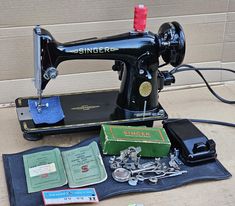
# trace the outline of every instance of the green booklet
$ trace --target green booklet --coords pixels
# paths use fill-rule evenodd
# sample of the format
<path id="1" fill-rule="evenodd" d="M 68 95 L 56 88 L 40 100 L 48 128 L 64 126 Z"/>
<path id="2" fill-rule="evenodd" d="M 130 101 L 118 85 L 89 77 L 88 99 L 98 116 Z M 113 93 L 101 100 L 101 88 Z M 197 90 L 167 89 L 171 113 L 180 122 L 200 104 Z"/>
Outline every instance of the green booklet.
<path id="1" fill-rule="evenodd" d="M 65 170 L 63 164 L 63 162 L 60 151 L 58 148 L 52 150 L 39 152 L 31 154 L 25 155 L 23 157 L 24 164 L 25 168 L 26 180 L 28 189 L 28 193 L 36 192 L 39 191 L 65 185 L 67 181 Z"/>
<path id="2" fill-rule="evenodd" d="M 92 142 L 87 146 L 61 152 L 58 148 L 47 151 L 44 151 L 26 155 L 23 156 L 23 160 L 25 169 L 26 179 L 28 189 L 28 193 L 31 193 L 53 188 L 62 186 L 68 183 L 70 188 L 79 187 L 95 184 L 105 181 L 107 178 L 107 174 L 99 150 L 98 146 L 96 142 Z"/>
<path id="3" fill-rule="evenodd" d="M 75 149 L 70 150 L 68 151 L 62 152 L 62 156 L 63 158 L 66 171 L 67 172 L 68 182 L 70 188 L 87 186 L 87 185 L 99 183 L 107 179 L 107 174 L 105 170 L 101 156 L 96 142 L 94 142 L 90 144 L 90 145 Z"/>

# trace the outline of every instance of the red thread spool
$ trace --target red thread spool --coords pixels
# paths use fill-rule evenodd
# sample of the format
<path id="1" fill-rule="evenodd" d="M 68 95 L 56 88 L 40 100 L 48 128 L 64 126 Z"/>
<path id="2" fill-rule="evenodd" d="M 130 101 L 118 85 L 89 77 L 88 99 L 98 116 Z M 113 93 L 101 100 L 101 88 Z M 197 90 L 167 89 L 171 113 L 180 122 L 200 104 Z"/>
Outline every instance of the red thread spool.
<path id="1" fill-rule="evenodd" d="M 135 5 L 134 12 L 134 30 L 138 32 L 144 32 L 146 27 L 147 11 L 148 11 L 146 6 L 142 5 L 137 5 L 136 7 Z"/>

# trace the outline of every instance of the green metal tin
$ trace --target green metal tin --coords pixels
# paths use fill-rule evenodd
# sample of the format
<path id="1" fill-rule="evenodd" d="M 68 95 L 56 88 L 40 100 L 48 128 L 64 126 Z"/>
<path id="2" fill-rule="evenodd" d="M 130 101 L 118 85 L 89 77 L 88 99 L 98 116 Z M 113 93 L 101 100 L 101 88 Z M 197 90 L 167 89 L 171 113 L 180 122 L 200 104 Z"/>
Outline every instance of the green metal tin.
<path id="1" fill-rule="evenodd" d="M 127 149 L 128 147 L 133 146 L 135 147 L 140 146 L 142 150 L 140 155 L 144 157 L 160 157 L 167 156 L 169 152 L 171 144 L 169 139 L 164 129 L 165 128 L 158 128 L 138 127 L 128 126 L 106 125 L 102 125 L 100 135 L 101 142 L 103 154 L 108 155 L 119 155 L 121 150 Z"/>

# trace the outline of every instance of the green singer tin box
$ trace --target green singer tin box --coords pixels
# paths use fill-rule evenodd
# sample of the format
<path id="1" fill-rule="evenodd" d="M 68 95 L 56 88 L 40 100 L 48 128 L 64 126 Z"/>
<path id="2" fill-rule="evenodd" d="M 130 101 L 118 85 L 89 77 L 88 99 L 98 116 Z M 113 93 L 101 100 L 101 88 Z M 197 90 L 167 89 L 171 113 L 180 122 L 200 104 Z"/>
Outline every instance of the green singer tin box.
<path id="1" fill-rule="evenodd" d="M 100 135 L 101 144 L 103 152 L 103 154 L 110 155 L 119 155 L 122 150 L 126 149 L 131 146 L 135 147 L 140 146 L 142 150 L 140 155 L 144 157 L 160 157 L 167 156 L 169 152 L 171 144 L 167 135 L 164 128 L 158 128 L 138 127 L 128 126 L 106 125 L 102 125 Z"/>

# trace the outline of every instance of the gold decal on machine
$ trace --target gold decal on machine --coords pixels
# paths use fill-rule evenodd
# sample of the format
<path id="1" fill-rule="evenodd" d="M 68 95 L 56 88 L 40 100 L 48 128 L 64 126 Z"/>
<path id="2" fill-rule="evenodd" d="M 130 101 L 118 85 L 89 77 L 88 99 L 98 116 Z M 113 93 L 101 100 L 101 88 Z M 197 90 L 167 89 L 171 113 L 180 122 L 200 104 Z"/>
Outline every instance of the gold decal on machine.
<path id="1" fill-rule="evenodd" d="M 152 86 L 150 82 L 146 81 L 142 83 L 141 84 L 139 88 L 139 92 L 142 97 L 146 97 L 150 95 L 152 91 Z"/>
<path id="2" fill-rule="evenodd" d="M 88 111 L 92 109 L 96 109 L 100 107 L 99 105 L 90 105 L 92 106 L 88 105 L 82 105 L 82 106 L 71 108 L 71 110 L 79 110 Z"/>

